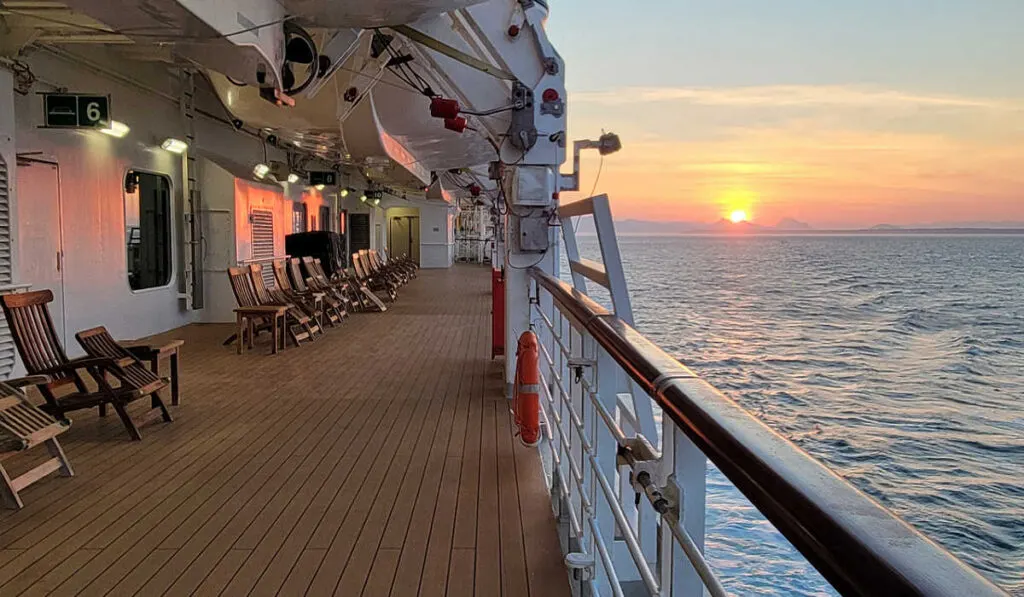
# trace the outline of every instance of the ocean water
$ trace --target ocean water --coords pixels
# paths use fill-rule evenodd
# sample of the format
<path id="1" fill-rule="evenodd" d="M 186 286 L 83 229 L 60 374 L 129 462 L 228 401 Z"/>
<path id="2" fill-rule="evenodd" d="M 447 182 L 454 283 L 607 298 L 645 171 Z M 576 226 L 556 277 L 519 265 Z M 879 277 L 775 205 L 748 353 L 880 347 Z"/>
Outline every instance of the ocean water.
<path id="1" fill-rule="evenodd" d="M 759 418 L 1013 594 L 1024 595 L 1024 236 L 752 236 L 620 237 L 620 245 L 638 328 Z M 706 554 L 734 595 L 834 595 L 834 591 L 713 466 L 709 466 Z M 599 258 L 596 237 L 580 237 L 582 255 Z"/>

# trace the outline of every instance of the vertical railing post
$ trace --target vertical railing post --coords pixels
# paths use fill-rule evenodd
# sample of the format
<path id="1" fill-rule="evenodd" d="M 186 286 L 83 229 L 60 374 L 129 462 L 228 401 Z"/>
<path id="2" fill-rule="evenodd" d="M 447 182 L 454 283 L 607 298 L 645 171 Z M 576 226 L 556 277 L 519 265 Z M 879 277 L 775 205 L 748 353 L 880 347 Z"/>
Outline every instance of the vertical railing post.
<path id="1" fill-rule="evenodd" d="M 591 400 L 586 400 L 590 424 L 594 426 L 592 449 L 597 463 L 595 474 L 600 474 L 614 487 L 617 466 L 618 444 L 616 438 L 592 405 Z M 617 399 L 617 375 L 618 367 L 614 359 L 591 338 L 595 363 L 593 378 L 597 401 L 610 413 L 615 411 Z M 595 479 L 593 490 L 596 521 L 612 559 L 621 577 L 624 572 L 634 567 L 632 562 L 620 562 L 615 549 L 616 524 L 612 508 Z"/>
<path id="2" fill-rule="evenodd" d="M 665 440 L 663 453 L 672 452 L 673 473 L 670 482 L 675 482 L 680 490 L 681 503 L 679 504 L 681 524 L 703 554 L 704 547 L 705 519 L 706 457 L 683 433 L 675 429 L 670 421 L 664 425 L 665 431 L 672 426 L 671 441 Z M 672 590 L 671 597 L 687 597 L 703 595 L 703 584 L 681 547 L 672 540 Z"/>

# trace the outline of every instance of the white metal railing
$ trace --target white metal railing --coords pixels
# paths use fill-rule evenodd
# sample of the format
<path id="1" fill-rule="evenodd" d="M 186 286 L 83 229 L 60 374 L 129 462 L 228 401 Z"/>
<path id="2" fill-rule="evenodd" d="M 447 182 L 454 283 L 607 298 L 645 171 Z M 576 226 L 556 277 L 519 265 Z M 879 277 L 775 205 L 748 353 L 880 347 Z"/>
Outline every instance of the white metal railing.
<path id="1" fill-rule="evenodd" d="M 619 395 L 616 379 L 622 373 L 606 351 L 557 307 L 551 315 L 547 314 L 536 300 L 531 322 L 540 339 L 541 398 L 546 472 L 553 485 L 556 507 L 567 522 L 575 562 L 594 563 L 574 571 L 574 580 L 586 585 L 591 595 L 623 595 L 623 583 L 640 583 L 651 596 L 693 595 L 693 584 L 680 577 L 695 576 L 712 597 L 727 595 L 702 554 L 702 538 L 694 539 L 680 523 L 678 486 L 667 490 L 656 482 L 674 483 L 675 472 L 661 469 L 665 461 L 656 447 L 659 440 L 638 434 L 636 418 L 629 407 L 630 402 Z M 678 435 L 664 430 L 661 436 L 671 443 Z M 682 559 L 690 564 L 689 571 L 676 569 Z"/>
<path id="2" fill-rule="evenodd" d="M 646 594 L 659 597 L 721 596 L 727 593 L 703 556 L 705 468 L 708 459 L 736 486 L 842 595 L 1003 596 L 1007 594 L 721 394 L 618 317 L 575 288 L 537 268 L 532 268 L 530 328 L 539 336 L 543 435 L 540 449 L 556 510 L 567 527 L 566 562 L 572 571 L 577 594 L 603 596 Z M 644 433 L 636 412 L 643 399 L 651 398 L 662 410 L 660 433 Z M 622 384 L 623 375 L 633 380 L 632 387 Z"/>

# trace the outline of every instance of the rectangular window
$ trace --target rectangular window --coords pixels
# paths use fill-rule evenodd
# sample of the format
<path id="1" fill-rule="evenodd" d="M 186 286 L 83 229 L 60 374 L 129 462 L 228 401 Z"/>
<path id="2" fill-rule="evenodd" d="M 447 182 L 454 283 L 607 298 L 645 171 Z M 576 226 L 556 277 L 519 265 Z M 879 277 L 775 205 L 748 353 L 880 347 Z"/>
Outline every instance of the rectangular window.
<path id="1" fill-rule="evenodd" d="M 301 202 L 295 202 L 293 205 L 293 233 L 307 232 L 307 208 L 305 203 Z"/>
<path id="2" fill-rule="evenodd" d="M 172 261 L 171 186 L 169 177 L 152 173 L 129 171 L 125 181 L 125 215 L 128 281 L 131 289 L 136 290 L 166 286 L 171 281 Z"/>
<path id="3" fill-rule="evenodd" d="M 319 209 L 319 219 L 320 225 L 322 230 L 330 230 L 330 225 L 331 221 L 330 214 L 330 206 L 321 206 Z"/>

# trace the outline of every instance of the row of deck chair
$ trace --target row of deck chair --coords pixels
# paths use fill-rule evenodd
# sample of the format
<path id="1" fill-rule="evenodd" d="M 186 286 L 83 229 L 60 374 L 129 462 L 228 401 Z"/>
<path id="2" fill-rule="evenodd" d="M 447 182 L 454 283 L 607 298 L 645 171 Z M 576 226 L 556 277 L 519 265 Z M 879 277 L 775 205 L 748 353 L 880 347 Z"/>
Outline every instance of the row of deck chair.
<path id="1" fill-rule="evenodd" d="M 237 304 L 238 330 L 224 341 L 225 345 L 238 341 L 240 353 L 244 346 L 252 347 L 255 337 L 265 331 L 272 331 L 275 352 L 289 340 L 297 347 L 303 342 L 315 340 L 328 327 L 334 327 L 346 319 L 351 312 L 361 310 L 387 311 L 385 301 L 367 286 L 362 276 L 351 277 L 343 270 L 332 277 L 327 275 L 318 259 L 304 257 L 272 261 L 274 287 L 268 286 L 264 266 L 260 264 L 229 268 L 228 275 Z M 387 294 L 388 300 L 394 300 L 395 294 Z"/>

